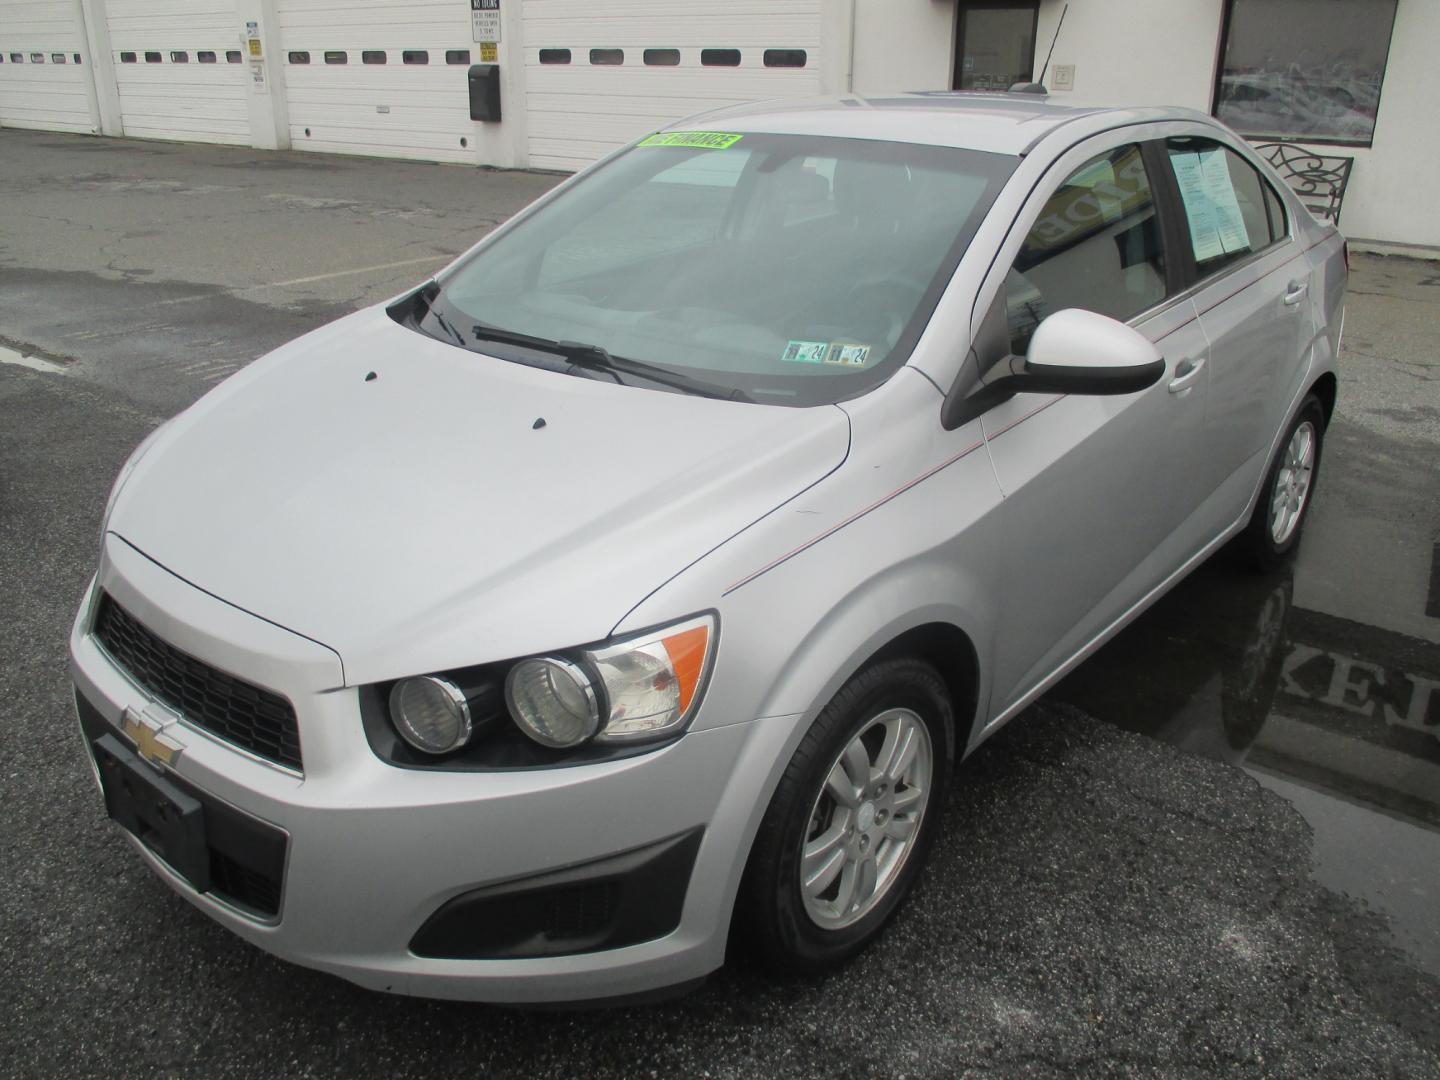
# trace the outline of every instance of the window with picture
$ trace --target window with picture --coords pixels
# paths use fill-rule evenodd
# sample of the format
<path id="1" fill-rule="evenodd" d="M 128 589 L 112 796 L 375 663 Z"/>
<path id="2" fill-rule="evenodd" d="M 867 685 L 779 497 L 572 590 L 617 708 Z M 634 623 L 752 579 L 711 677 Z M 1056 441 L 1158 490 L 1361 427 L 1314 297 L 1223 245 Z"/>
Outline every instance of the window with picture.
<path id="1" fill-rule="evenodd" d="M 1227 0 L 1224 38 L 1216 82 L 1214 114 L 1246 137 L 1367 146 L 1372 142 L 1398 0 Z"/>

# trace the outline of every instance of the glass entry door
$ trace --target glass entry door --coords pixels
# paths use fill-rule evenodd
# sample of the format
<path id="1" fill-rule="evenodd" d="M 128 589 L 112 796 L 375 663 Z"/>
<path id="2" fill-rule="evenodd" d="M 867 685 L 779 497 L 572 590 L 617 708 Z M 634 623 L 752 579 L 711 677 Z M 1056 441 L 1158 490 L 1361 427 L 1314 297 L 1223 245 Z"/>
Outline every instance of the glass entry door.
<path id="1" fill-rule="evenodd" d="M 1006 90 L 1015 83 L 1032 81 L 1034 61 L 1038 1 L 980 2 L 961 0 L 958 11 L 955 63 L 952 88 L 966 90 Z"/>

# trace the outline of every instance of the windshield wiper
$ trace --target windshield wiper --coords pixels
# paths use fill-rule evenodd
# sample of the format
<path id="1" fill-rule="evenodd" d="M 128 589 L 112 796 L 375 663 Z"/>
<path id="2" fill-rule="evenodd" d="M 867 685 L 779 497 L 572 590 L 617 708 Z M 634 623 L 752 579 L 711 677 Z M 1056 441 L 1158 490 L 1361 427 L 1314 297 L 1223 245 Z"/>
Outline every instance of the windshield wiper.
<path id="1" fill-rule="evenodd" d="M 621 373 L 632 375 L 695 395 L 744 402 L 753 401 L 743 391 L 706 382 L 673 370 L 630 358 L 615 356 L 600 345 L 567 340 L 558 341 L 476 322 L 473 332 L 477 340 L 501 342 L 552 353 L 563 358 L 575 367 L 611 375 L 619 383 Z"/>
<path id="2" fill-rule="evenodd" d="M 463 335 L 440 314 L 434 302 L 439 296 L 439 285 L 433 279 L 426 283 L 417 291 L 416 296 L 424 305 L 425 310 L 444 331 L 449 334 L 463 347 L 467 344 Z"/>

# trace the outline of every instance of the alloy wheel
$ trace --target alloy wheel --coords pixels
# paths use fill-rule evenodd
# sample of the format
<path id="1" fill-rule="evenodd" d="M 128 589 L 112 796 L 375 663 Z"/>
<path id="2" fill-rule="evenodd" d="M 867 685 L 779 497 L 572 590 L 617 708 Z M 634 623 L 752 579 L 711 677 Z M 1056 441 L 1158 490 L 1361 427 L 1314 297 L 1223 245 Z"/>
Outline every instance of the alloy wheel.
<path id="1" fill-rule="evenodd" d="M 1284 453 L 1276 478 L 1270 501 L 1270 532 L 1272 541 L 1277 545 L 1284 545 L 1293 534 L 1303 513 L 1310 490 L 1315 461 L 1316 441 L 1314 424 L 1307 420 L 1296 427 Z"/>
<path id="2" fill-rule="evenodd" d="M 834 760 L 813 805 L 801 852 L 799 882 L 806 915 L 819 927 L 832 931 L 854 924 L 873 910 L 894 884 L 915 845 L 932 786 L 934 755 L 928 727 L 913 710 L 899 708 L 883 711 L 864 725 Z"/>

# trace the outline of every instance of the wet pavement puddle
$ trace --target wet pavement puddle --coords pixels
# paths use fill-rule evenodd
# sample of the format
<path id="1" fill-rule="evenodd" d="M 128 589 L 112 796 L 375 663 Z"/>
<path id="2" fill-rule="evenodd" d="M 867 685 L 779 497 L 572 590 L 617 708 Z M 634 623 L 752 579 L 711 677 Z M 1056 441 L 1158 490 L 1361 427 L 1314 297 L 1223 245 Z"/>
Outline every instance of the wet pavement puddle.
<path id="1" fill-rule="evenodd" d="M 1440 644 L 1299 605 L 1294 570 L 1268 576 L 1248 574 L 1222 555 L 1201 567 L 1051 691 L 1050 696 L 1115 725 L 1239 767 L 1292 802 L 1313 828 L 1312 873 L 1323 885 L 1365 901 L 1388 919 L 1395 943 L 1418 968 L 1440 976 L 1440 776 Z"/>

